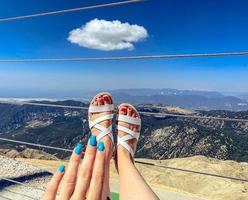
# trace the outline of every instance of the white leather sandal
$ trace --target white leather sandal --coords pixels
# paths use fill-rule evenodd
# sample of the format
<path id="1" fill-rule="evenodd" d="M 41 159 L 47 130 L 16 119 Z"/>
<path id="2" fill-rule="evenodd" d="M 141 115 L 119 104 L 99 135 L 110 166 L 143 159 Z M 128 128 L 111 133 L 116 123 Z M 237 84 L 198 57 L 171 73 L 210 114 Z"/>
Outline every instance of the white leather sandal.
<path id="1" fill-rule="evenodd" d="M 118 124 L 117 129 L 126 133 L 128 134 L 121 137 L 118 136 L 117 139 L 117 146 L 119 145 L 123 146 L 131 155 L 133 159 L 134 157 L 135 151 L 127 142 L 128 140 L 135 139 L 138 141 L 139 140 L 140 132 L 135 132 L 132 130 L 126 127 L 122 126 Z M 117 121 L 119 122 L 123 122 L 128 123 L 133 125 L 137 125 L 140 127 L 139 130 L 141 129 L 141 119 L 139 118 L 133 118 L 133 117 L 121 114 L 118 114 Z M 122 106 L 131 107 L 138 115 L 138 112 L 135 107 L 129 104 L 125 103 L 124 103 L 119 106 L 119 111 Z"/>
<path id="2" fill-rule="evenodd" d="M 101 132 L 96 136 L 97 141 L 101 140 L 103 137 L 108 136 L 110 137 L 114 147 L 114 141 L 112 131 L 112 124 L 108 127 L 107 128 L 101 125 L 100 123 L 105 120 L 112 120 L 113 122 L 114 112 L 114 107 L 113 100 L 111 94 L 110 94 L 106 92 L 102 92 L 102 93 L 97 94 L 92 100 L 90 104 L 88 112 L 90 117 L 90 114 L 95 113 L 107 112 L 111 112 L 111 114 L 108 114 L 100 116 L 94 120 L 91 121 L 89 118 L 89 125 L 90 129 L 95 128 L 99 130 Z M 93 101 L 98 97 L 103 96 L 103 95 L 107 95 L 111 98 L 112 104 L 108 104 L 96 106 L 93 105 Z"/>

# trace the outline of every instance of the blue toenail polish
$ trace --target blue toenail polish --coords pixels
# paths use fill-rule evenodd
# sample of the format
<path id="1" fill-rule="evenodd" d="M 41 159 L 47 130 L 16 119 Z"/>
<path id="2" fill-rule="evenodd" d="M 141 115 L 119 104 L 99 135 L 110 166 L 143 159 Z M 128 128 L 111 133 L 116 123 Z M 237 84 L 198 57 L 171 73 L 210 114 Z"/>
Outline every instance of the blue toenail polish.
<path id="1" fill-rule="evenodd" d="M 100 152 L 104 151 L 105 148 L 104 143 L 105 142 L 100 141 L 98 144 L 98 151 L 102 151 Z"/>
<path id="2" fill-rule="evenodd" d="M 58 167 L 58 171 L 61 173 L 63 173 L 65 171 L 65 167 L 66 166 L 62 165 Z"/>
<path id="3" fill-rule="evenodd" d="M 78 156 L 81 152 L 83 147 L 81 143 L 78 143 L 74 150 L 74 151 Z"/>
<path id="4" fill-rule="evenodd" d="M 97 144 L 96 136 L 92 135 L 91 134 L 89 141 L 91 146 L 95 147 Z"/>

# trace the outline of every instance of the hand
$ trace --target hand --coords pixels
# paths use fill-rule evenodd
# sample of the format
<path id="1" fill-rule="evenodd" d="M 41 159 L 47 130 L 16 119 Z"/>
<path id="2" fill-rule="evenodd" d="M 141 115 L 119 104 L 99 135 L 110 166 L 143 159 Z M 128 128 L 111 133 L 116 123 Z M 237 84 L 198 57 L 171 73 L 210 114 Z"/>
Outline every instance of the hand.
<path id="1" fill-rule="evenodd" d="M 83 160 L 80 166 L 80 161 L 82 154 L 82 145 L 80 144 L 77 145 L 73 152 L 69 162 L 68 167 L 64 173 L 64 167 L 63 165 L 59 167 L 57 172 L 53 176 L 47 187 L 46 191 L 44 195 L 43 200 L 55 200 L 57 196 L 57 192 L 60 185 L 61 184 L 61 190 L 59 191 L 58 200 L 82 200 L 86 199 L 93 200 L 100 200 L 102 197 L 102 190 L 104 182 L 104 142 L 99 142 L 97 147 L 96 137 L 92 135 L 89 140 Z M 62 185 L 61 182 L 62 178 L 63 178 Z"/>

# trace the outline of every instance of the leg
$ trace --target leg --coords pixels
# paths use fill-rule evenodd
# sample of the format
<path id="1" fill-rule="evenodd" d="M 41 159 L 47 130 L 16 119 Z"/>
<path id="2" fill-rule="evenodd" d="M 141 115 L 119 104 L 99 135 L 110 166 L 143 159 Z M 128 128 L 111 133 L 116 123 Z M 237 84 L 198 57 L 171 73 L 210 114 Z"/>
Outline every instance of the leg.
<path id="1" fill-rule="evenodd" d="M 117 150 L 116 164 L 118 169 L 120 180 L 120 199 L 123 200 L 135 200 L 139 199 L 146 200 L 157 200 L 159 199 L 146 182 L 139 172 L 135 166 L 133 162 L 133 159 L 127 149 L 120 145 L 118 145 Z M 138 113 L 130 107 L 122 107 L 119 109 L 119 113 L 125 115 L 130 116 L 135 118 L 139 118 L 140 117 Z M 135 132 L 139 132 L 140 128 L 139 126 L 126 123 L 127 122 L 119 122 L 117 123 L 128 128 L 134 131 Z M 136 149 L 137 141 L 136 139 L 132 139 L 127 141 L 127 142 L 134 150 Z M 121 137 L 125 135 L 127 135 L 128 134 L 124 132 L 119 130 L 118 132 L 118 136 Z"/>
<path id="2" fill-rule="evenodd" d="M 111 140 L 109 136 L 105 135 L 102 139 L 99 139 L 104 142 L 105 146 L 105 153 L 104 151 L 105 157 L 105 163 L 104 170 L 105 168 L 104 178 L 103 193 L 102 200 L 107 200 L 105 199 L 110 198 L 110 194 L 109 177 L 110 160 L 112 157 L 113 149 L 113 145 Z M 107 95 L 101 95 L 94 99 L 93 98 L 92 105 L 95 106 L 100 106 L 113 103 L 111 97 Z M 89 118 L 91 121 L 96 119 L 103 115 L 110 114 L 110 112 L 100 112 L 98 113 L 91 113 L 89 114 Z M 108 127 L 112 124 L 112 121 L 110 120 L 104 120 L 99 124 L 107 128 Z M 96 128 L 93 127 L 91 130 L 92 134 L 96 136 L 98 136 L 99 135 L 101 131 Z"/>

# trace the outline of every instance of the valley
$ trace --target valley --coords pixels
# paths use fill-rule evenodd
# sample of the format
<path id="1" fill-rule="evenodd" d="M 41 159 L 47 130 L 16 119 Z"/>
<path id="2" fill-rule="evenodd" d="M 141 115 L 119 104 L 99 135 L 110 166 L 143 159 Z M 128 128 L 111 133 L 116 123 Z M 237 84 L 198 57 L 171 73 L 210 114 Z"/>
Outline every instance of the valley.
<path id="1" fill-rule="evenodd" d="M 140 158 L 160 159 L 177 158 L 201 155 L 214 158 L 226 160 L 233 160 L 241 162 L 248 162 L 248 124 L 244 122 L 229 122 L 220 120 L 204 119 L 196 119 L 173 117 L 163 117 L 142 115 L 142 119 L 143 123 L 140 140 L 138 146 L 136 156 Z M 72 149 L 77 142 L 81 140 L 85 144 L 90 134 L 88 126 L 87 115 L 87 111 L 83 110 L 77 110 L 35 106 L 27 105 L 16 105 L 0 104 L 0 127 L 1 137 L 65 148 Z M 145 104 L 137 106 L 140 111 L 151 112 L 160 112 L 182 114 L 189 114 L 208 116 L 237 118 L 248 119 L 248 111 L 243 111 L 237 112 L 220 110 L 210 111 L 194 111 L 177 107 L 153 104 Z M 13 144 L 4 142 L 0 142 L 0 149 L 9 149 L 13 148 L 19 151 L 25 150 L 26 146 Z M 64 105 L 87 106 L 87 104 L 75 101 L 62 101 L 54 103 Z M 61 158 L 69 156 L 61 152 L 57 152 L 53 150 L 44 150 L 49 153 Z"/>

